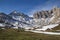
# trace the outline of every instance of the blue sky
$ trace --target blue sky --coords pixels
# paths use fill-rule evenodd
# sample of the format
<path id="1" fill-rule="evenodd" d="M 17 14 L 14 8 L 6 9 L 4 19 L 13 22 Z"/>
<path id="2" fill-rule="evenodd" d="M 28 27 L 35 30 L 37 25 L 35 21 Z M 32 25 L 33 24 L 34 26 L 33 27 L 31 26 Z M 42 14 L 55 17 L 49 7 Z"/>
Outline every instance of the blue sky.
<path id="1" fill-rule="evenodd" d="M 59 6 L 60 8 L 60 0 L 0 0 L 0 12 L 4 12 L 4 13 L 8 14 L 14 10 L 16 10 L 20 12 L 22 12 L 28 15 L 32 15 L 34 12 L 42 10 L 50 10 L 50 9 L 54 7 L 52 6 Z"/>

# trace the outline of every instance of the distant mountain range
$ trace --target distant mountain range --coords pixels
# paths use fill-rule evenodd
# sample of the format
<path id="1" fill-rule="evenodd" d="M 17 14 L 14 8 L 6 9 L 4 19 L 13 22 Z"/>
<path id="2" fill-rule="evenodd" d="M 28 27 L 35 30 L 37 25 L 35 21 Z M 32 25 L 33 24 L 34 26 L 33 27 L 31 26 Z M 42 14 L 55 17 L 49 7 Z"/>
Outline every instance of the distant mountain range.
<path id="1" fill-rule="evenodd" d="M 51 28 L 54 28 L 55 26 L 52 26 L 54 24 L 57 26 L 60 24 L 60 8 L 58 8 L 57 7 L 52 9 L 52 10 L 45 10 L 45 11 L 43 10 L 43 11 L 38 11 L 38 12 L 36 12 L 33 14 L 33 17 L 30 17 L 27 15 L 23 13 L 15 11 L 11 12 L 10 14 L 7 15 L 7 14 L 4 13 L 0 13 L 0 27 L 7 27 L 10 28 L 11 27 L 12 28 L 18 29 L 20 27 L 21 28 L 34 30 L 33 29 L 36 30 L 36 29 L 39 29 L 41 30 L 44 29 L 44 26 L 47 26 L 46 29 L 42 31 L 44 31 L 47 30 L 48 28 L 51 29 Z M 51 25 L 51 26 L 48 26 L 48 25 Z M 57 23 L 58 25 L 56 25 Z M 52 26 L 52 27 L 51 26 Z"/>

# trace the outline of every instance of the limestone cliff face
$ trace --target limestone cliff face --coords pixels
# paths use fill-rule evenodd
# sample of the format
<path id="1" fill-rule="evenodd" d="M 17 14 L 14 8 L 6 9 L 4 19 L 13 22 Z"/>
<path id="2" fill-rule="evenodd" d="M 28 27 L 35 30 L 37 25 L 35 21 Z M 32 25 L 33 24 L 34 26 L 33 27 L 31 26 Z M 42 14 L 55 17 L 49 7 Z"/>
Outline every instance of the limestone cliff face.
<path id="1" fill-rule="evenodd" d="M 53 9 L 53 15 L 54 13 L 53 17 L 54 17 L 51 21 L 51 23 L 57 23 L 60 19 L 59 20 L 60 16 L 60 8 L 57 8 L 57 7 Z"/>
<path id="2" fill-rule="evenodd" d="M 49 24 L 49 20 L 51 19 L 48 19 L 52 17 L 52 15 L 53 11 L 51 9 L 50 11 L 48 10 L 44 11 L 39 11 L 33 14 L 33 18 L 35 19 L 36 24 L 37 24 L 42 26 L 47 25 Z"/>
<path id="3" fill-rule="evenodd" d="M 42 19 L 43 18 L 45 22 L 46 18 L 50 18 L 48 21 L 50 20 L 50 24 L 53 23 L 60 23 L 60 8 L 54 7 L 56 8 L 51 9 L 53 10 L 41 11 L 37 12 L 33 14 L 34 19 Z"/>
<path id="4" fill-rule="evenodd" d="M 35 13 L 34 12 L 33 17 L 37 19 L 44 18 L 48 18 L 52 17 L 52 15 L 53 11 L 40 11 Z"/>

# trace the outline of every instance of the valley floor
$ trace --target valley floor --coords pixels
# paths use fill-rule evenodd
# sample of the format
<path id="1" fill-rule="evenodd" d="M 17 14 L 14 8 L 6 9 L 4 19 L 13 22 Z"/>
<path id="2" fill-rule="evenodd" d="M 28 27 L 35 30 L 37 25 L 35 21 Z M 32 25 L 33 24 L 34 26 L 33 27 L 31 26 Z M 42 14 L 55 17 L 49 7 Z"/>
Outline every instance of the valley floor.
<path id="1" fill-rule="evenodd" d="M 0 40 L 60 40 L 60 35 L 51 35 L 39 33 L 35 33 L 27 31 L 25 31 L 14 29 L 3 29 L 5 30 L 0 30 Z"/>

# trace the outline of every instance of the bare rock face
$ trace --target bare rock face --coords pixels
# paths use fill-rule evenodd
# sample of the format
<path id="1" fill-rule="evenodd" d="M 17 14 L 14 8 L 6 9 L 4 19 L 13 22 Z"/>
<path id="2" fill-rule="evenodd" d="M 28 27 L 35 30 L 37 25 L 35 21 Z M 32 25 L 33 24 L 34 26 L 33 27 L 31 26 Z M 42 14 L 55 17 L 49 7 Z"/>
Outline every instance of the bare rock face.
<path id="1" fill-rule="evenodd" d="M 60 23 L 60 8 L 54 7 L 56 8 L 54 8 L 51 10 L 45 11 L 41 11 L 34 13 L 33 17 L 35 18 L 33 19 L 42 19 L 42 17 L 45 21 L 47 17 L 48 19 L 49 17 L 50 24 L 53 23 L 53 24 L 56 23 Z"/>
<path id="2" fill-rule="evenodd" d="M 50 10 L 46 11 L 48 10 L 44 11 L 39 11 L 33 14 L 33 17 L 36 23 L 37 24 L 43 26 L 50 24 L 49 23 L 49 21 L 52 16 L 53 11 L 52 10 L 48 11 Z"/>
<path id="3" fill-rule="evenodd" d="M 55 7 L 53 10 L 53 14 L 54 14 L 52 18 L 53 18 L 51 21 L 51 23 L 58 23 L 60 19 L 60 8 Z"/>
<path id="4" fill-rule="evenodd" d="M 52 17 L 52 15 L 53 11 L 40 11 L 35 13 L 34 12 L 33 17 L 38 19 L 43 18 L 48 18 Z"/>

